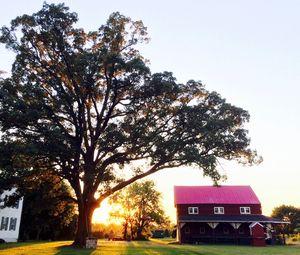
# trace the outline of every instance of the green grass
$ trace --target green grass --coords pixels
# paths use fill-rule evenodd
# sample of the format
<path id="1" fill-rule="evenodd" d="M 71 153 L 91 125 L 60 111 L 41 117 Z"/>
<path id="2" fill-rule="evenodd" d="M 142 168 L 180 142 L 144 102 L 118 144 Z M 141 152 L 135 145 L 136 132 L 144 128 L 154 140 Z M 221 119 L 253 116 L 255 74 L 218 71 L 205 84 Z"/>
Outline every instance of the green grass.
<path id="1" fill-rule="evenodd" d="M 168 255 L 176 255 L 174 254 L 183 255 L 300 255 L 300 245 L 276 246 L 257 247 L 245 246 L 223 245 L 188 245 L 166 244 L 149 241 L 141 242 L 123 242 L 99 241 L 97 249 L 78 249 L 70 247 L 71 242 L 66 241 L 62 242 L 19 243 L 15 244 L 0 244 L 0 255 L 129 255 L 157 255 L 161 254 Z"/>

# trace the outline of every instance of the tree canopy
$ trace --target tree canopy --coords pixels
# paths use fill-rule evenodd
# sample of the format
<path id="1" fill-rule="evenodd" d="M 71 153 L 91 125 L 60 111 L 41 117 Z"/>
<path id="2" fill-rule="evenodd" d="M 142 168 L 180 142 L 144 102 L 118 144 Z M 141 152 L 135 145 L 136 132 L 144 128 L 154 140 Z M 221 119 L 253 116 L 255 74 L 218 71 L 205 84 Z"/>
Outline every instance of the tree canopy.
<path id="1" fill-rule="evenodd" d="M 204 175 L 218 181 L 221 177 L 217 169 L 218 159 L 235 160 L 244 163 L 254 163 L 257 158 L 256 152 L 249 148 L 250 140 L 244 125 L 249 119 L 248 112 L 229 103 L 217 93 L 208 91 L 200 81 L 191 80 L 184 84 L 178 83 L 171 72 L 152 73 L 146 62 L 137 49 L 137 45 L 148 40 L 146 28 L 141 21 L 134 21 L 118 12 L 111 14 L 106 23 L 97 30 L 87 32 L 75 26 L 78 19 L 77 14 L 72 12 L 63 4 L 45 4 L 40 11 L 31 15 L 24 15 L 12 20 L 11 25 L 1 27 L 0 42 L 15 53 L 16 57 L 12 67 L 11 77 L 0 80 L 0 117 L 1 133 L 0 148 L 1 184 L 16 182 L 30 173 L 51 169 L 59 176 L 67 180 L 74 190 L 79 212 L 78 229 L 74 244 L 83 246 L 90 231 L 91 218 L 94 210 L 105 198 L 137 180 L 163 169 L 189 165 L 201 169 Z"/>
<path id="2" fill-rule="evenodd" d="M 271 216 L 277 218 L 282 219 L 286 221 L 290 222 L 290 224 L 285 224 L 283 230 L 285 234 L 290 234 L 299 233 L 300 231 L 300 208 L 290 205 L 281 205 L 277 207 L 275 207 L 272 211 L 272 212 Z"/>

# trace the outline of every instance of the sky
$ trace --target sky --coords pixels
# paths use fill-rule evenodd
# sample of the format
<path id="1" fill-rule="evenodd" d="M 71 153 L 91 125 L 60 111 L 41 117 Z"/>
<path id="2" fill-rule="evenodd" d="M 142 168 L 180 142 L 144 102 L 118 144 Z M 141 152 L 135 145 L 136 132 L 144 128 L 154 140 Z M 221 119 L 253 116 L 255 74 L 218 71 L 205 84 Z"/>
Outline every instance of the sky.
<path id="1" fill-rule="evenodd" d="M 217 91 L 229 102 L 250 112 L 251 118 L 247 127 L 251 141 L 251 148 L 256 149 L 264 160 L 260 165 L 250 167 L 231 162 L 223 162 L 220 169 L 228 178 L 224 185 L 250 185 L 256 193 L 262 204 L 264 214 L 269 215 L 274 207 L 284 204 L 300 207 L 300 149 L 300 109 L 299 104 L 300 86 L 300 35 L 299 31 L 300 17 L 300 1 L 286 0 L 193 0 L 177 1 L 167 0 L 137 1 L 133 0 L 95 1 L 89 0 L 81 1 L 64 1 L 71 11 L 77 12 L 79 17 L 78 26 L 87 30 L 95 30 L 103 24 L 112 12 L 118 11 L 134 20 L 142 20 L 148 28 L 150 42 L 140 47 L 142 55 L 149 60 L 152 72 L 172 71 L 178 82 L 185 82 L 190 79 L 201 80 L 209 91 Z M 173 199 L 173 185 L 212 185 L 210 178 L 203 178 L 201 170 L 186 168 L 179 169 L 165 170 L 152 176 L 163 195 L 163 204 L 171 219 L 176 219 Z M 43 1 L 37 0 L 11 0 L 1 4 L 0 15 L 0 25 L 8 25 L 11 20 L 21 14 L 31 14 L 41 9 Z M 9 71 L 14 56 L 0 45 L 0 70 Z M 62 1 L 48 1 L 48 3 L 57 3 Z"/>

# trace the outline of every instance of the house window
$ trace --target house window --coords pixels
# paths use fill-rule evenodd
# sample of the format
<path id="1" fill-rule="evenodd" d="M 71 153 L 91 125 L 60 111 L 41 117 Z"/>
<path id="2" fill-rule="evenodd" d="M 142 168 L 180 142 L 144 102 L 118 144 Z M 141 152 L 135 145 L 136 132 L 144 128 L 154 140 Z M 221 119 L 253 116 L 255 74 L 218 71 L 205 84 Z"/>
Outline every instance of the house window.
<path id="1" fill-rule="evenodd" d="M 238 233 L 240 234 L 244 234 L 244 229 L 243 228 L 239 228 Z"/>
<path id="2" fill-rule="evenodd" d="M 250 214 L 251 213 L 250 208 L 251 207 L 240 207 L 240 214 Z"/>
<path id="3" fill-rule="evenodd" d="M 190 228 L 189 227 L 185 227 L 185 234 L 189 234 L 190 232 Z"/>
<path id="4" fill-rule="evenodd" d="M 200 227 L 200 234 L 205 234 L 205 227 Z"/>
<path id="5" fill-rule="evenodd" d="M 2 217 L 1 219 L 1 223 L 0 230 L 7 230 L 8 229 L 8 225 L 9 217 Z"/>
<path id="6" fill-rule="evenodd" d="M 214 207 L 214 214 L 224 214 L 224 207 Z"/>
<path id="7" fill-rule="evenodd" d="M 188 214 L 198 214 L 198 207 L 188 207 Z"/>
<path id="8" fill-rule="evenodd" d="M 223 228 L 223 233 L 225 234 L 229 234 L 229 229 L 226 227 Z"/>
<path id="9" fill-rule="evenodd" d="M 15 231 L 16 230 L 17 218 L 10 218 L 10 221 L 9 230 Z"/>

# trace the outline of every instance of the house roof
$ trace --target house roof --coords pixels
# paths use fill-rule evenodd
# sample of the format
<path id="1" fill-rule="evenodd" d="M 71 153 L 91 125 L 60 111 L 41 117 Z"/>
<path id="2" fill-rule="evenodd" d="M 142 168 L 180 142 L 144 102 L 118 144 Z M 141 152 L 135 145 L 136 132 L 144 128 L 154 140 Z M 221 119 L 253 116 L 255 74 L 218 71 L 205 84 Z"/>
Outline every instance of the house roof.
<path id="1" fill-rule="evenodd" d="M 275 223 L 280 224 L 284 223 L 285 224 L 290 223 L 284 221 L 280 219 L 270 217 L 262 215 L 179 215 L 178 218 L 178 222 L 184 223 L 185 222 L 234 222 L 243 223 L 250 222 L 271 223 Z"/>
<path id="2" fill-rule="evenodd" d="M 256 195 L 250 186 L 175 186 L 174 189 L 175 200 L 175 205 L 182 204 L 260 204 L 260 202 Z"/>

